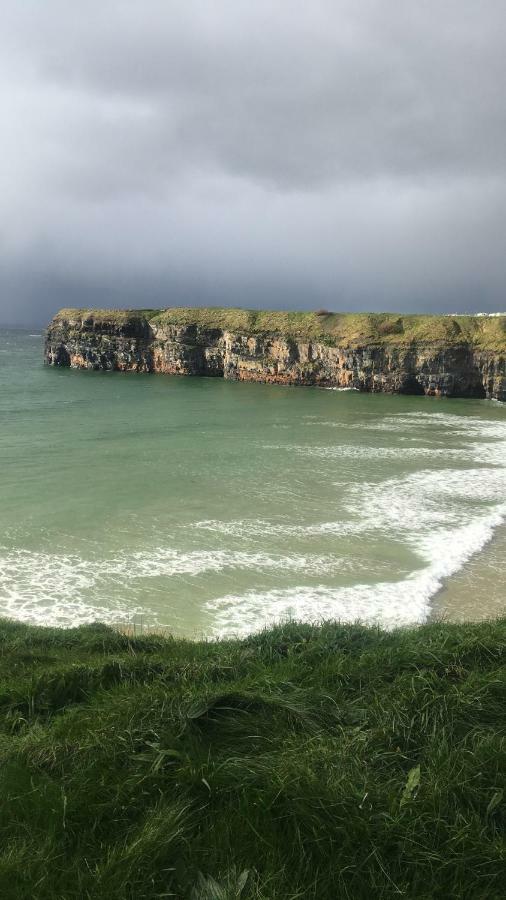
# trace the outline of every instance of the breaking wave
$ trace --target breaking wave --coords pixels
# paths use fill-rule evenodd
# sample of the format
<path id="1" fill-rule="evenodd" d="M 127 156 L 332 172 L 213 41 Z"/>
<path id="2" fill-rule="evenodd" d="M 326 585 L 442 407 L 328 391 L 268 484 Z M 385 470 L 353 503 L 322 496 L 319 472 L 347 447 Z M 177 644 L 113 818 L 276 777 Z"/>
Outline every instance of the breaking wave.
<path id="1" fill-rule="evenodd" d="M 376 623 L 388 628 L 421 623 L 426 619 L 431 599 L 442 586 L 444 580 L 454 574 L 491 539 L 494 529 L 504 521 L 506 516 L 506 504 L 501 509 L 470 524 L 454 530 L 438 529 L 416 545 L 429 564 L 420 572 L 415 572 L 403 580 L 341 587 L 315 586 L 299 586 L 283 590 L 251 591 L 239 595 L 231 594 L 216 598 L 206 604 L 215 618 L 214 630 L 218 636 L 233 635 L 241 636 L 277 621 L 293 619 L 317 622 L 327 619 Z"/>
<path id="2" fill-rule="evenodd" d="M 286 617 L 316 621 L 326 618 L 377 622 L 389 627 L 423 621 L 429 613 L 432 598 L 445 582 L 490 540 L 496 528 L 506 520 L 506 423 L 494 413 L 489 417 L 422 411 L 332 421 L 332 406 L 354 403 L 353 398 L 318 395 L 326 415 L 301 416 L 302 424 L 315 429 L 314 443 L 304 442 L 311 432 L 304 428 L 304 439 L 288 420 L 272 421 L 265 433 L 255 432 L 250 445 L 255 449 L 256 482 L 250 481 L 247 499 L 216 510 L 207 496 L 197 498 L 195 519 L 169 533 L 129 533 L 130 547 L 115 552 L 74 542 L 70 553 L 27 548 L 4 530 L 0 548 L 0 614 L 43 624 L 74 625 L 99 619 L 113 624 L 139 616 L 171 626 L 171 615 L 184 617 L 184 605 L 193 597 L 213 633 L 240 635 Z M 246 462 L 236 479 L 238 497 L 247 478 Z M 219 473 L 224 485 L 229 475 L 225 465 Z M 202 459 L 206 458 L 206 441 L 202 442 Z"/>

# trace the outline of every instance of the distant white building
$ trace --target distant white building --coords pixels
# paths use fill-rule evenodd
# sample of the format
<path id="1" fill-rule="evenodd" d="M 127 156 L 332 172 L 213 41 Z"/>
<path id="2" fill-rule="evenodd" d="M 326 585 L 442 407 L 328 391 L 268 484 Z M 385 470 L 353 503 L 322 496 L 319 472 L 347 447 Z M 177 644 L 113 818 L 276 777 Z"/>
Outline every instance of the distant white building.
<path id="1" fill-rule="evenodd" d="M 453 313 L 444 314 L 449 317 L 454 317 L 458 316 L 467 315 L 475 317 L 506 317 L 506 312 L 484 312 L 472 313 L 452 312 Z"/>

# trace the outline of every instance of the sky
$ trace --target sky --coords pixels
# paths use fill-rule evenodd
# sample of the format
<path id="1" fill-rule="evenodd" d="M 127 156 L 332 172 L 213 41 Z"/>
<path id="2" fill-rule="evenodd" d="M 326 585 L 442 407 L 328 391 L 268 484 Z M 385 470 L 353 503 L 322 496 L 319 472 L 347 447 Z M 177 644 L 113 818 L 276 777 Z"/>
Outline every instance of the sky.
<path id="1" fill-rule="evenodd" d="M 22 0 L 0 0 L 0 324 L 44 325 L 61 306 L 136 307 L 228 305 L 266 308 L 436 312 L 494 311 L 506 309 L 506 5 L 503 0 L 133 0 Z"/>

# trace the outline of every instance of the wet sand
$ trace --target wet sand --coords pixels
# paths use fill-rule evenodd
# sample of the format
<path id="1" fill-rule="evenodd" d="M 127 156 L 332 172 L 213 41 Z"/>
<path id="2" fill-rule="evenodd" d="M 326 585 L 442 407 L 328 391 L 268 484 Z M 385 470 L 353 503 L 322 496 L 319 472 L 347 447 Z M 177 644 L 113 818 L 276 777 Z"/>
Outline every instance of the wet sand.
<path id="1" fill-rule="evenodd" d="M 431 618 L 443 618 L 450 621 L 476 621 L 506 615 L 506 525 L 502 525 L 496 532 L 491 542 L 465 565 L 458 573 L 449 580 L 444 588 L 433 598 Z"/>

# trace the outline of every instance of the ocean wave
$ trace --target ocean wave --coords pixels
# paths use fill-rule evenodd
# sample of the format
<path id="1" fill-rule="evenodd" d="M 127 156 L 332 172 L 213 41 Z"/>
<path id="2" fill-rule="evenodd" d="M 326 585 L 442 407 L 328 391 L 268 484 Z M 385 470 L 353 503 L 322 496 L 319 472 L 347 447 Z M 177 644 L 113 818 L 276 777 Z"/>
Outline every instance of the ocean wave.
<path id="1" fill-rule="evenodd" d="M 214 630 L 217 636 L 243 635 L 288 618 L 316 622 L 326 619 L 377 623 L 390 628 L 421 623 L 427 618 L 431 599 L 441 588 L 445 579 L 454 574 L 491 539 L 494 529 L 506 519 L 506 504 L 500 509 L 458 529 L 437 529 L 418 544 L 429 563 L 421 572 L 415 572 L 403 580 L 341 587 L 315 586 L 300 586 L 289 589 L 262 591 L 249 591 L 243 594 L 230 594 L 210 600 L 205 606 L 214 616 Z"/>
<path id="2" fill-rule="evenodd" d="M 0 615 L 9 616 L 41 624 L 72 625 L 99 619 L 112 622 L 143 614 L 155 619 L 155 612 L 137 604 L 138 593 L 143 590 L 140 580 L 192 576 L 236 570 L 272 573 L 291 572 L 312 576 L 331 575 L 337 572 L 357 571 L 357 561 L 332 555 L 294 555 L 206 550 L 186 552 L 160 547 L 153 549 L 122 554 L 108 559 L 87 559 L 75 554 L 63 555 L 0 548 Z M 122 601 L 114 600 L 121 587 Z"/>
<path id="3" fill-rule="evenodd" d="M 467 460 L 475 458 L 469 448 L 425 447 L 387 447 L 351 445 L 315 446 L 269 444 L 261 446 L 263 450 L 291 451 L 300 455 L 325 459 L 383 459 L 390 460 L 408 458 L 434 458 L 452 460 Z"/>
<path id="4" fill-rule="evenodd" d="M 193 523 L 194 528 L 236 538 L 262 537 L 295 538 L 307 538 L 325 535 L 357 535 L 369 532 L 389 533 L 394 538 L 397 532 L 405 538 L 410 530 L 415 534 L 435 525 L 457 526 L 475 513 L 467 506 L 471 501 L 489 504 L 500 503 L 506 495 L 506 468 L 451 469 L 433 470 L 429 469 L 377 482 L 365 482 L 349 485 L 339 505 L 348 517 L 311 524 L 299 524 L 283 520 L 252 519 L 222 520 L 204 520 Z"/>
<path id="5" fill-rule="evenodd" d="M 392 535 L 402 531 L 406 545 L 410 545 L 425 565 L 402 580 L 336 587 L 322 585 L 261 592 L 251 590 L 242 596 L 228 595 L 211 600 L 208 605 L 215 616 L 215 629 L 218 634 L 244 633 L 287 617 L 316 621 L 326 618 L 379 622 L 386 627 L 421 622 L 426 618 L 432 598 L 442 586 L 445 579 L 453 575 L 492 538 L 494 530 L 506 519 L 506 457 L 505 453 L 506 423 L 458 418 L 441 413 L 420 415 L 414 413 L 403 417 L 404 422 L 417 428 L 420 420 L 455 430 L 467 438 L 480 438 L 482 443 L 471 444 L 455 453 L 418 448 L 417 456 L 431 456 L 474 461 L 474 468 L 426 470 L 378 482 L 351 484 L 343 506 L 357 522 L 328 522 L 306 528 L 306 533 L 342 533 L 343 529 L 362 531 L 375 530 Z M 365 448 L 365 454 L 392 458 L 400 454 L 395 448 Z M 359 448 L 338 448 L 335 456 L 353 453 Z M 476 502 L 490 506 L 485 514 L 476 514 Z M 396 428 L 404 423 L 393 416 L 394 421 L 382 423 Z M 414 454 L 411 448 L 399 451 L 401 456 Z M 322 448 L 299 448 L 303 451 L 315 449 L 317 455 Z"/>
<path id="6" fill-rule="evenodd" d="M 0 551 L 0 615 L 35 624 L 58 626 L 73 626 L 98 620 L 109 623 L 127 620 L 132 616 L 146 614 L 146 609 L 134 603 L 114 598 L 114 591 L 108 590 L 113 584 L 103 584 L 103 591 L 97 591 L 98 578 L 95 566 L 77 556 L 72 555 L 66 556 L 32 552 L 25 550 L 9 551 Z"/>
<path id="7" fill-rule="evenodd" d="M 291 452 L 299 455 L 325 459 L 383 459 L 387 460 L 425 458 L 431 459 L 504 465 L 506 456 L 506 423 L 493 422 L 480 424 L 472 423 L 468 429 L 457 429 L 452 432 L 452 437 L 460 438 L 458 447 L 438 446 L 405 446 L 399 447 L 356 444 L 343 444 L 315 445 L 274 443 L 261 445 L 261 450 Z M 405 429 L 401 427 L 397 430 L 402 434 Z M 363 429 L 369 431 L 369 425 Z"/>
<path id="8" fill-rule="evenodd" d="M 471 502 L 480 502 L 484 504 L 500 504 L 506 496 L 506 469 L 491 469 L 483 468 L 462 470 L 426 470 L 410 474 L 402 478 L 393 478 L 377 483 L 362 483 L 351 487 L 343 506 L 351 515 L 360 515 L 359 527 L 363 530 L 400 530 L 408 540 L 410 532 L 417 536 L 422 531 L 435 525 L 457 526 L 462 522 L 475 518 L 476 510 L 470 507 Z"/>
<path id="9" fill-rule="evenodd" d="M 377 423 L 349 423 L 341 427 L 398 431 L 427 441 L 427 445 L 416 447 L 334 446 L 264 445 L 267 449 L 338 461 L 326 467 L 325 512 L 312 499 L 293 516 L 201 519 L 180 530 L 196 549 L 182 550 L 164 545 L 158 534 L 155 539 L 160 545 L 122 551 L 103 558 L 100 547 L 84 550 L 88 554 L 39 552 L 0 546 L 0 614 L 28 621 L 56 625 L 73 625 L 98 619 L 113 623 L 141 615 L 155 622 L 158 614 L 148 603 L 155 590 L 164 598 L 166 613 L 170 608 L 169 589 L 176 593 L 186 579 L 222 573 L 237 585 L 236 574 L 244 573 L 250 589 L 208 599 L 204 611 L 214 619 L 216 633 L 243 633 L 288 616 L 304 619 L 338 618 L 377 621 L 387 626 L 422 621 L 427 615 L 431 599 L 447 577 L 453 575 L 487 542 L 506 516 L 506 422 L 453 414 L 420 412 L 392 415 Z M 398 580 L 391 577 L 392 563 L 361 551 L 368 540 L 380 547 L 401 548 L 411 565 L 397 568 Z M 418 471 L 408 472 L 399 464 L 393 477 L 380 479 L 384 467 L 367 464 L 368 480 L 361 480 L 360 460 L 421 460 Z M 430 447 L 426 431 L 432 425 L 435 433 L 458 438 L 458 447 Z M 228 538 L 249 541 L 262 549 L 212 549 L 209 544 L 233 544 Z M 260 589 L 253 585 L 287 584 L 290 575 L 297 586 Z M 349 555 L 355 535 L 363 557 Z M 294 552 L 294 541 L 305 541 L 304 552 Z M 339 465 L 339 459 L 357 459 L 357 465 Z M 206 598 L 218 582 L 209 577 Z M 314 426 L 323 424 L 317 416 L 305 417 Z M 334 477 L 345 474 L 352 480 L 337 483 Z M 285 511 L 283 495 L 279 506 L 261 507 Z M 278 499 L 284 484 L 282 480 L 275 490 Z M 419 567 L 408 576 L 402 574 L 414 565 Z M 308 521 L 313 514 L 324 521 Z M 320 475 L 321 465 L 311 466 Z"/>
<path id="10" fill-rule="evenodd" d="M 236 570 L 303 572 L 308 574 L 330 573 L 351 567 L 350 561 L 334 556 L 326 555 L 286 555 L 262 552 L 215 550 L 200 550 L 185 552 L 162 547 L 153 550 L 137 552 L 105 562 L 102 567 L 107 574 L 120 574 L 125 572 L 125 566 L 129 578 L 137 578 L 184 575 L 195 576 L 211 572 L 221 572 L 229 569 Z"/>
<path id="11" fill-rule="evenodd" d="M 455 414 L 435 413 L 427 413 L 421 412 L 417 414 L 406 413 L 388 416 L 378 421 L 364 421 L 359 423 L 335 420 L 304 421 L 304 425 L 311 426 L 315 425 L 353 431 L 366 432 L 387 432 L 391 433 L 420 432 L 428 439 L 427 429 L 431 426 L 438 439 L 447 437 L 449 428 L 451 437 L 488 439 L 495 438 L 506 440 L 506 422 L 495 421 L 487 421 L 480 418 Z"/>

